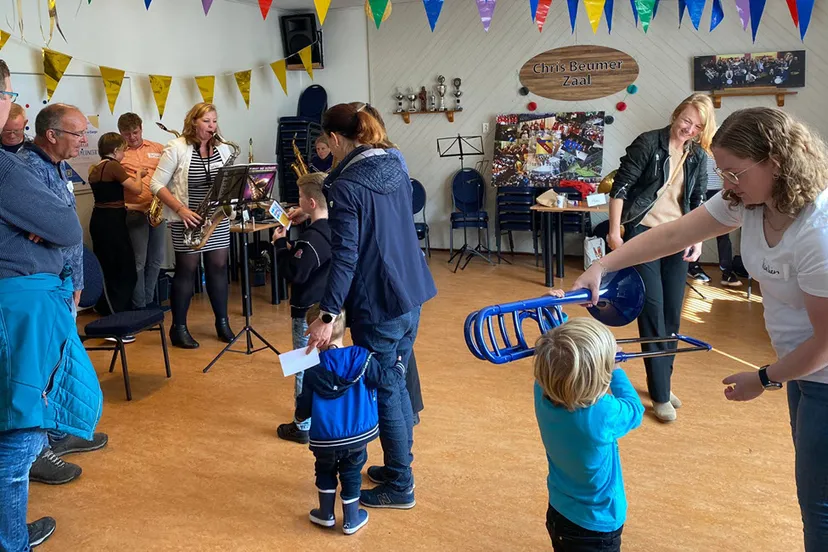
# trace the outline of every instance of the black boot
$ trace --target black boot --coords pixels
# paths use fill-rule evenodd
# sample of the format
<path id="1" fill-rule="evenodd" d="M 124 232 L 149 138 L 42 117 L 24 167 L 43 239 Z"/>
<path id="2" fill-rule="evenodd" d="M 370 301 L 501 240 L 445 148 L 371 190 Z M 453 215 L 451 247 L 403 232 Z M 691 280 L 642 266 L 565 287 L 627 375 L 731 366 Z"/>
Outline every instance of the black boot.
<path id="1" fill-rule="evenodd" d="M 195 349 L 199 347 L 199 343 L 192 337 L 187 328 L 186 325 L 172 325 L 170 329 L 169 335 L 171 343 L 173 346 L 185 349 Z"/>
<path id="2" fill-rule="evenodd" d="M 216 319 L 215 325 L 217 336 L 219 340 L 226 343 L 230 343 L 234 339 L 235 335 L 231 328 L 229 326 L 229 322 L 227 318 Z"/>

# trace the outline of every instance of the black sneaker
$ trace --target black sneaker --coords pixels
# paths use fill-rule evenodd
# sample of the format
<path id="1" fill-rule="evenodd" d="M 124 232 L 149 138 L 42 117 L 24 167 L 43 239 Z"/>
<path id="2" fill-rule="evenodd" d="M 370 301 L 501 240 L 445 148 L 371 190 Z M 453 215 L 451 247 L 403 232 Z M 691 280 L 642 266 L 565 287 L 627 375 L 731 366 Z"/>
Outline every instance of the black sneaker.
<path id="1" fill-rule="evenodd" d="M 124 344 L 127 344 L 132 343 L 136 340 L 135 336 L 129 335 L 125 336 L 124 335 L 121 339 Z M 108 337 L 104 339 L 110 342 L 117 343 L 117 339 L 113 337 Z"/>
<path id="2" fill-rule="evenodd" d="M 709 277 L 704 271 L 700 265 L 694 264 L 689 268 L 688 273 L 688 277 L 694 280 L 699 282 L 706 283 L 710 281 Z"/>
<path id="3" fill-rule="evenodd" d="M 50 517 L 44 517 L 31 523 L 27 524 L 29 539 L 29 547 L 33 548 L 38 546 L 50 538 L 55 531 L 56 527 L 56 521 Z"/>
<path id="4" fill-rule="evenodd" d="M 35 461 L 30 468 L 29 481 L 53 485 L 59 485 L 68 483 L 79 477 L 82 472 L 81 467 L 64 461 L 59 457 L 50 449 L 46 449 Z"/>
<path id="5" fill-rule="evenodd" d="M 78 437 L 70 435 L 60 440 L 51 443 L 51 448 L 55 455 L 60 457 L 68 454 L 88 452 L 94 451 L 102 448 L 106 446 L 108 442 L 108 436 L 104 433 L 93 433 L 93 439 L 88 441 Z"/>
<path id="6" fill-rule="evenodd" d="M 743 285 L 740 279 L 731 271 L 727 271 L 722 273 L 721 285 L 728 287 L 739 287 Z"/>
<path id="7" fill-rule="evenodd" d="M 732 272 L 737 276 L 741 278 L 748 278 L 750 277 L 744 266 L 741 256 L 736 255 L 733 259 L 732 264 Z"/>
<path id="8" fill-rule="evenodd" d="M 294 422 L 285 424 L 281 424 L 277 429 L 277 433 L 278 437 L 284 440 L 296 442 L 302 444 L 309 444 L 309 432 L 298 428 Z"/>

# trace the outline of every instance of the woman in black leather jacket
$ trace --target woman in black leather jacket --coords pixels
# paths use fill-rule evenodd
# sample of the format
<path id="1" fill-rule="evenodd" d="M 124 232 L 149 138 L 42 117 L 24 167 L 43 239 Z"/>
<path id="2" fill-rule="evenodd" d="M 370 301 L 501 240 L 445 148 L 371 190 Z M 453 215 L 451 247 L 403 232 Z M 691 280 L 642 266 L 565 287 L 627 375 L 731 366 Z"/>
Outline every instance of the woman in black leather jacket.
<path id="1" fill-rule="evenodd" d="M 664 128 L 643 133 L 628 147 L 615 176 L 611 192 L 608 246 L 616 250 L 623 242 L 653 227 L 679 218 L 702 203 L 707 187 L 707 152 L 716 129 L 714 107 L 708 95 L 694 94 L 683 101 L 673 112 L 670 125 Z M 695 262 L 701 254 L 702 244 L 698 243 L 679 253 L 637 266 L 646 288 L 645 306 L 638 320 L 640 337 L 666 336 L 679 331 L 688 262 Z M 681 402 L 671 391 L 670 384 L 674 355 L 645 359 L 648 389 L 657 418 L 665 422 L 674 421 Z M 642 344 L 643 351 L 674 348 L 675 344 Z"/>

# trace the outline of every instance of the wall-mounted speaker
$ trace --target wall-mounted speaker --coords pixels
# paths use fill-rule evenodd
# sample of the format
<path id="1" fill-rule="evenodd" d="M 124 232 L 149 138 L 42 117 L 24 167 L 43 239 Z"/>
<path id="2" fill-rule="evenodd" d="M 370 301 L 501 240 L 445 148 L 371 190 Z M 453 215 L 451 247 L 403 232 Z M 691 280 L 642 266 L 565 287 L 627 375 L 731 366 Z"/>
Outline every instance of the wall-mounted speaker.
<path id="1" fill-rule="evenodd" d="M 313 69 L 319 69 L 324 68 L 322 33 L 316 26 L 316 15 L 311 13 L 293 14 L 280 17 L 280 26 L 284 52 L 287 59 L 287 68 L 293 70 L 304 69 L 298 53 L 301 49 L 311 45 Z"/>

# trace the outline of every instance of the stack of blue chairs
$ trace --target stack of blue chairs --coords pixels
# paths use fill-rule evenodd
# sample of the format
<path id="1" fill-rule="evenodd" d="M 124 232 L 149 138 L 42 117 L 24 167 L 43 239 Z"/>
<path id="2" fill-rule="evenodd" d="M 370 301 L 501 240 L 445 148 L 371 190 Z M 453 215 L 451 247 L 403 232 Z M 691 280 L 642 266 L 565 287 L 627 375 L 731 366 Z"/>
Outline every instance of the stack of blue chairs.
<path id="1" fill-rule="evenodd" d="M 539 262 L 538 250 L 539 234 L 538 216 L 530 209 L 534 204 L 539 190 L 534 187 L 520 187 L 504 186 L 497 189 L 496 239 L 498 256 L 500 260 L 501 248 L 501 240 L 504 233 L 508 234 L 510 252 L 514 253 L 513 231 L 526 231 L 531 232 L 533 244 L 536 266 Z"/>

